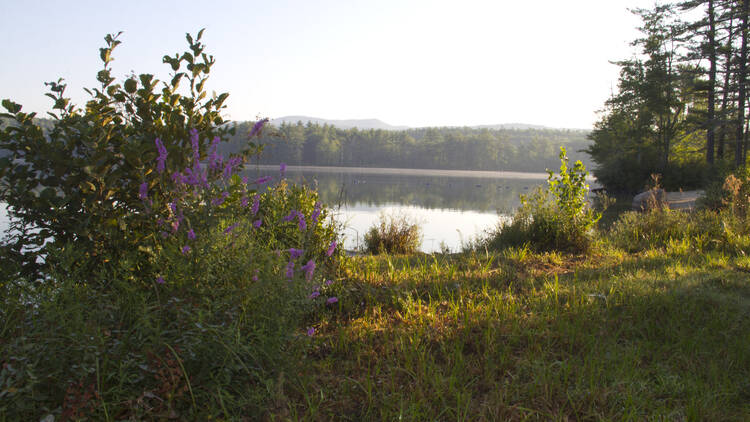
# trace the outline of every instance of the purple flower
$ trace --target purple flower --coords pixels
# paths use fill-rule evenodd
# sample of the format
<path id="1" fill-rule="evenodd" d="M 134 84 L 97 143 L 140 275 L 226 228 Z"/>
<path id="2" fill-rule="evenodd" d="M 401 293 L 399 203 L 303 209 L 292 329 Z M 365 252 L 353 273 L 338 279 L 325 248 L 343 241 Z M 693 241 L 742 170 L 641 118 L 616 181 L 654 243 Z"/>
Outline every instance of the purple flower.
<path id="1" fill-rule="evenodd" d="M 328 304 L 332 304 L 338 302 L 338 298 L 336 297 L 331 297 L 325 302 Z"/>
<path id="2" fill-rule="evenodd" d="M 282 177 L 284 177 L 284 176 L 286 169 L 287 166 L 286 163 L 280 163 L 280 172 Z"/>
<path id="3" fill-rule="evenodd" d="M 294 274 L 294 262 L 290 260 L 287 265 L 286 270 L 286 277 L 291 280 L 293 278 Z"/>
<path id="4" fill-rule="evenodd" d="M 209 168 L 216 170 L 220 169 L 223 162 L 223 157 L 220 156 L 217 151 L 218 147 L 218 143 L 220 142 L 220 138 L 218 136 L 213 139 L 210 147 L 209 158 L 208 157 L 209 164 Z"/>
<path id="5" fill-rule="evenodd" d="M 304 249 L 299 249 L 291 248 L 288 250 L 292 259 L 296 259 L 302 256 L 304 252 Z"/>
<path id="6" fill-rule="evenodd" d="M 219 206 L 223 204 L 228 196 L 229 196 L 229 192 L 223 192 L 220 197 L 215 198 L 211 200 L 211 204 L 215 206 Z"/>
<path id="7" fill-rule="evenodd" d="M 302 213 L 297 213 L 298 223 L 298 227 L 300 231 L 304 231 L 306 228 L 307 227 L 304 216 Z"/>
<path id="8" fill-rule="evenodd" d="M 330 257 L 334 252 L 337 245 L 336 241 L 334 239 L 330 245 L 326 253 L 326 256 Z"/>
<path id="9" fill-rule="evenodd" d="M 240 223 L 235 223 L 226 228 L 224 232 L 226 234 L 227 234 L 231 233 L 239 224 Z"/>
<path id="10" fill-rule="evenodd" d="M 183 246 L 181 250 L 182 254 L 187 254 L 191 250 L 190 246 L 186 245 L 184 246 Z"/>
<path id="11" fill-rule="evenodd" d="M 285 222 L 290 222 L 296 217 L 298 213 L 296 210 L 292 210 L 289 214 L 282 219 Z"/>
<path id="12" fill-rule="evenodd" d="M 325 283 L 326 286 L 329 286 L 334 283 L 333 282 L 332 280 L 327 280 Z"/>
<path id="13" fill-rule="evenodd" d="M 300 268 L 305 272 L 305 277 L 308 282 L 312 279 L 315 268 L 316 267 L 315 262 L 311 259 L 304 265 Z"/>
<path id="14" fill-rule="evenodd" d="M 318 202 L 316 202 L 315 206 L 310 218 L 313 222 L 317 223 L 318 218 L 321 212 L 321 204 Z"/>
<path id="15" fill-rule="evenodd" d="M 247 176 L 243 176 L 242 179 L 241 178 L 243 184 L 247 185 L 249 181 L 249 180 Z"/>
<path id="16" fill-rule="evenodd" d="M 198 130 L 194 128 L 190 130 L 191 144 L 193 152 L 193 157 L 194 163 L 198 164 L 200 160 L 199 143 L 199 135 Z"/>
<path id="17" fill-rule="evenodd" d="M 252 278 L 253 281 L 258 281 L 258 277 L 259 269 L 255 269 L 254 272 L 254 274 Z"/>
<path id="18" fill-rule="evenodd" d="M 269 120 L 267 117 L 256 122 L 250 132 L 249 137 L 252 137 L 258 135 L 261 131 L 263 127 Z"/>
<path id="19" fill-rule="evenodd" d="M 177 214 L 177 205 L 175 201 L 169 203 L 170 210 L 171 210 L 173 214 Z"/>
<path id="20" fill-rule="evenodd" d="M 314 291 L 309 295 L 309 299 L 314 299 L 321 295 L 319 291 Z"/>
<path id="21" fill-rule="evenodd" d="M 182 183 L 183 178 L 180 172 L 174 171 L 176 172 L 173 172 L 171 177 L 173 181 L 176 185 L 178 185 Z"/>
<path id="22" fill-rule="evenodd" d="M 253 227 L 256 228 L 260 228 L 262 224 L 262 220 L 259 219 L 253 222 Z"/>
<path id="23" fill-rule="evenodd" d="M 165 164 L 167 156 L 167 151 L 164 145 L 160 139 L 156 137 L 155 142 L 158 151 L 157 164 L 157 171 L 161 174 L 165 169 Z"/>
<path id="24" fill-rule="evenodd" d="M 273 178 L 270 176 L 263 176 L 263 177 L 256 179 L 254 183 L 260 185 L 264 184 L 271 180 Z"/>
<path id="25" fill-rule="evenodd" d="M 251 210 L 253 215 L 256 215 L 259 210 L 260 203 L 259 200 L 260 196 L 256 194 L 254 197 L 253 202 L 252 208 Z"/>
<path id="26" fill-rule="evenodd" d="M 248 206 L 249 204 L 249 198 L 245 196 L 243 196 L 240 201 L 240 204 L 243 208 Z"/>
<path id="27" fill-rule="evenodd" d="M 310 327 L 307 331 L 307 336 L 312 337 L 314 334 L 315 333 L 315 329 L 312 327 Z"/>
<path id="28" fill-rule="evenodd" d="M 188 239 L 193 240 L 197 239 L 194 231 L 192 228 L 188 231 L 187 237 L 188 235 Z"/>
<path id="29" fill-rule="evenodd" d="M 144 201 L 148 199 L 148 185 L 145 181 L 140 185 L 139 190 L 139 199 L 143 200 Z"/>
<path id="30" fill-rule="evenodd" d="M 165 282 L 164 278 L 160 276 L 158 278 L 157 276 L 156 282 L 159 284 L 164 284 Z"/>

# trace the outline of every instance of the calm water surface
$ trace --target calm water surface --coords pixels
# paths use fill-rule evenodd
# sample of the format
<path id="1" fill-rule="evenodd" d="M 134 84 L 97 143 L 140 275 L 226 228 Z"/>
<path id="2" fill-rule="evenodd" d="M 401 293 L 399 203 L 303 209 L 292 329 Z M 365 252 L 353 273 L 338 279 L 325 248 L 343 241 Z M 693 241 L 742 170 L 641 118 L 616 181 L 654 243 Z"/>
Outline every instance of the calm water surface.
<path id="1" fill-rule="evenodd" d="M 470 241 L 511 214 L 520 204 L 519 195 L 527 193 L 539 184 L 545 183 L 547 175 L 543 173 L 521 173 L 425 170 L 300 167 L 289 166 L 285 174 L 287 179 L 314 187 L 318 190 L 321 201 L 333 207 L 336 220 L 344 224 L 345 248 L 354 249 L 362 245 L 364 235 L 370 227 L 378 222 L 380 215 L 406 215 L 421 225 L 423 233 L 421 249 L 426 252 L 439 251 L 445 247 L 453 251 L 460 250 L 461 244 Z M 278 179 L 280 175 L 277 166 L 259 166 L 247 171 L 252 175 L 270 175 Z"/>
<path id="2" fill-rule="evenodd" d="M 453 251 L 459 250 L 462 243 L 470 241 L 511 214 L 519 205 L 519 195 L 530 192 L 535 186 L 545 183 L 546 173 L 515 173 L 427 170 L 297 167 L 289 166 L 284 176 L 293 181 L 314 187 L 318 190 L 321 200 L 333 209 L 336 220 L 344 225 L 345 249 L 355 249 L 362 246 L 364 235 L 371 226 L 377 223 L 381 214 L 407 216 L 421 225 L 423 233 L 421 249 L 426 252 L 438 251 L 446 247 Z M 279 168 L 274 166 L 254 166 L 244 172 L 249 176 L 270 175 L 276 180 L 280 179 Z M 5 205 L 0 203 L 0 230 L 4 231 L 8 224 L 7 211 Z"/>

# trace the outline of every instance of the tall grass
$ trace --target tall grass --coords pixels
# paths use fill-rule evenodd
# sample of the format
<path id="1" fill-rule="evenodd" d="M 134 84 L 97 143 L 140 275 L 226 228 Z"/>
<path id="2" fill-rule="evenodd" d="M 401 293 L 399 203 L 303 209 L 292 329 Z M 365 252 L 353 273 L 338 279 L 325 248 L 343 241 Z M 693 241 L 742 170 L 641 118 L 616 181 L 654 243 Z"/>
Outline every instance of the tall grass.
<path id="1" fill-rule="evenodd" d="M 372 226 L 364 236 L 365 247 L 365 251 L 372 254 L 386 253 L 395 254 L 409 254 L 418 251 L 422 240 L 422 230 L 418 223 L 406 215 L 380 214 L 379 221 Z"/>

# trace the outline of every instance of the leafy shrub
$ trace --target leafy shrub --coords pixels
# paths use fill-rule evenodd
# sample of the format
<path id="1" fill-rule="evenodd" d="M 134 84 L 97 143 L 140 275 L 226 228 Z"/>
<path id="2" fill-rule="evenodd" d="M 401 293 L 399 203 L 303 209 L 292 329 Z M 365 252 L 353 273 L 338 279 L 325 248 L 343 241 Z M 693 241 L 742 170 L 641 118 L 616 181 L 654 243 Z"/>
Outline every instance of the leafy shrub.
<path id="1" fill-rule="evenodd" d="M 416 252 L 419 248 L 421 242 L 422 234 L 421 227 L 407 216 L 403 215 L 400 216 L 380 214 L 379 218 L 379 222 L 373 225 L 364 236 L 365 248 L 366 252 L 373 254 L 385 253 L 400 254 L 408 254 Z"/>
<path id="2" fill-rule="evenodd" d="M 587 250 L 593 238 L 593 227 L 602 215 L 594 211 L 587 203 L 586 196 L 588 189 L 585 179 L 588 174 L 580 161 L 576 162 L 571 170 L 568 166 L 568 159 L 565 149 L 561 147 L 560 156 L 561 164 L 559 175 L 555 175 L 552 171 L 548 170 L 548 186 L 546 190 L 538 188 L 529 196 L 521 195 L 521 205 L 511 220 L 500 224 L 494 233 L 490 233 L 486 241 L 487 247 L 497 249 L 528 244 L 533 248 L 540 251 L 557 250 L 578 252 Z"/>
<path id="3" fill-rule="evenodd" d="M 199 32 L 196 42 L 189 35 L 190 51 L 179 57 L 164 57 L 176 72 L 184 61 L 189 72 L 163 87 L 161 98 L 152 92 L 156 82 L 141 74 L 142 89 L 133 78 L 126 81 L 123 88 L 113 85 L 107 71 L 112 49 L 120 42 L 110 35 L 102 55 L 107 73 L 99 72 L 103 85 L 83 112 L 68 106 L 59 84 L 58 106 L 63 107 L 56 126 L 47 135 L 11 101 L 3 102 L 16 122 L 3 130 L 0 148 L 10 150 L 14 161 L 6 161 L 2 176 L 10 182 L 0 198 L 9 202 L 14 226 L 32 237 L 16 236 L 15 242 L 4 246 L 0 258 L 0 318 L 4 323 L 0 341 L 0 414 L 11 420 L 40 420 L 49 414 L 60 420 L 240 419 L 249 415 L 262 415 L 269 406 L 269 394 L 285 368 L 306 341 L 298 328 L 314 309 L 335 303 L 325 286 L 339 252 L 336 227 L 314 191 L 281 181 L 272 186 L 270 176 L 252 180 L 239 174 L 245 156 L 222 157 L 216 148 L 226 130 L 218 113 L 225 94 L 206 102 L 202 87 L 213 59 L 203 53 Z M 44 283 L 33 283 L 21 276 L 17 263 L 32 263 L 40 253 L 45 256 Z M 190 81 L 190 95 L 184 96 L 175 93 L 180 78 Z M 25 148 L 40 147 L 39 154 L 25 154 Z M 263 120 L 254 127 L 251 136 L 263 128 Z M 20 191 L 15 184 L 29 188 L 29 192 Z M 67 159 L 54 161 L 57 153 Z"/>
<path id="4" fill-rule="evenodd" d="M 28 274 L 40 271 L 36 256 L 45 254 L 49 248 L 73 242 L 86 256 L 82 264 L 93 268 L 102 263 L 120 260 L 124 251 L 143 250 L 153 247 L 152 232 L 153 216 L 143 212 L 141 188 L 144 184 L 154 207 L 166 206 L 180 193 L 162 190 L 161 173 L 168 175 L 188 169 L 194 156 L 186 152 L 197 138 L 198 159 L 207 160 L 210 148 L 233 131 L 220 115 L 229 94 L 208 95 L 205 86 L 214 58 L 205 53 L 200 31 L 195 39 L 188 34 L 189 51 L 164 58 L 174 72 L 171 80 L 160 83 L 150 74 L 132 75 L 119 84 L 111 74 L 112 53 L 119 44 L 118 34 L 105 36 L 106 46 L 99 51 L 103 66 L 96 76 L 101 86 L 86 90 L 91 96 L 84 109 L 76 108 L 64 94 L 67 86 L 61 81 L 47 83 L 54 103 L 52 116 L 56 123 L 46 132 L 34 121 L 35 113 L 24 113 L 21 106 L 7 99 L 1 102 L 6 111 L 0 117 L 11 121 L 0 132 L 0 149 L 8 154 L 0 159 L 0 200 L 8 203 L 11 226 L 16 234 L 11 241 L 12 249 L 19 255 L 31 249 L 37 253 L 25 254 L 23 270 Z M 153 164 L 163 154 L 170 158 L 159 171 L 155 171 Z M 234 158 L 240 162 L 257 148 L 250 142 L 246 151 Z M 163 151 L 155 147 L 155 142 L 161 142 Z"/>

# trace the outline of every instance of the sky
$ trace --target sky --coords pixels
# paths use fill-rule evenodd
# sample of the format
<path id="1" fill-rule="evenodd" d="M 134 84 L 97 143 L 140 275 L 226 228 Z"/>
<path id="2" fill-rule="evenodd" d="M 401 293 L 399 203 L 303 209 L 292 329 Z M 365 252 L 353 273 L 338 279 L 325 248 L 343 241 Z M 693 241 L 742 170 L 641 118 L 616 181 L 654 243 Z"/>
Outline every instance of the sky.
<path id="1" fill-rule="evenodd" d="M 590 128 L 617 82 L 618 68 L 609 61 L 630 58 L 635 51 L 629 44 L 637 35 L 638 19 L 626 9 L 653 6 L 653 0 L 548 0 L 526 1 L 486 0 L 365 0 L 192 1 L 131 1 L 127 2 L 7 0 L 0 9 L 0 36 L 4 60 L 0 70 L 0 98 L 8 98 L 24 106 L 24 110 L 43 114 L 52 108 L 43 83 L 64 77 L 73 103 L 82 106 L 89 97 L 82 88 L 98 86 L 94 77 L 101 66 L 98 51 L 106 34 L 123 31 L 112 64 L 114 77 L 121 78 L 132 73 L 151 73 L 166 81 L 171 71 L 161 58 L 186 50 L 185 34 L 205 28 L 203 40 L 216 62 L 206 86 L 210 91 L 230 93 L 224 115 L 231 120 L 255 120 L 258 116 L 275 118 L 293 114 L 332 119 L 377 118 L 395 126 L 463 126 L 506 123 L 523 123 L 565 128 Z"/>

